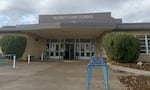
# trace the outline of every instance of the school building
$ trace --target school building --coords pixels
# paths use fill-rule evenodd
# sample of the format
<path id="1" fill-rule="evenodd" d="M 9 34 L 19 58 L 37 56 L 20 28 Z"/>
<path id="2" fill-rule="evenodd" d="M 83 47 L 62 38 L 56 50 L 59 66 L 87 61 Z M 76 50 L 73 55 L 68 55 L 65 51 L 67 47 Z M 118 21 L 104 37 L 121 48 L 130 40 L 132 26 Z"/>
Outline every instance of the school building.
<path id="1" fill-rule="evenodd" d="M 22 25 L 10 26 L 4 26 L 0 28 L 0 37 L 7 34 L 21 34 L 26 36 L 27 38 L 27 46 L 24 54 L 22 58 L 20 59 L 25 60 L 28 54 L 35 57 L 33 58 L 35 59 L 39 59 L 42 53 L 44 54 L 44 58 L 50 60 L 54 59 L 61 60 L 89 60 L 92 55 L 97 54 L 101 55 L 103 54 L 103 50 L 101 42 L 104 35 L 111 32 L 127 32 L 132 34 L 139 38 L 141 42 L 141 51 L 140 58 L 138 59 L 145 61 L 150 61 L 150 23 L 123 23 L 122 20 L 114 17 L 112 17 L 110 12 L 106 12 L 104 13 L 93 13 L 75 14 L 53 15 L 40 15 L 39 18 L 39 23 L 37 24 Z"/>

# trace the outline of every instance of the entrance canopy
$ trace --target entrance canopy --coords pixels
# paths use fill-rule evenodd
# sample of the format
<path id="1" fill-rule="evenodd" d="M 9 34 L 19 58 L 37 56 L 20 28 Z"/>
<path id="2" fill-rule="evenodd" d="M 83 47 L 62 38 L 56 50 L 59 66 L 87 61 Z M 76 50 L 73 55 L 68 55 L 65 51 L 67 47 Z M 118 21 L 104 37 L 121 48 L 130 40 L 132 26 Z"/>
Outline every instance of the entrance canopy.
<path id="1" fill-rule="evenodd" d="M 39 18 L 39 24 L 25 25 L 20 26 L 22 25 L 16 26 L 19 28 L 18 30 L 22 29 L 22 32 L 27 32 L 47 38 L 95 38 L 97 37 L 106 31 L 111 31 L 117 26 L 115 25 L 122 22 L 122 20 L 120 19 L 116 19 L 112 17 L 110 13 L 93 13 L 91 14 L 77 14 L 59 15 L 40 15 Z"/>
<path id="2" fill-rule="evenodd" d="M 101 29 L 103 30 L 97 29 L 80 29 L 82 28 L 78 29 L 74 29 L 70 28 L 68 29 L 46 29 L 32 30 L 26 30 L 22 32 L 25 32 L 30 33 L 36 35 L 37 35 L 44 38 L 51 39 L 62 39 L 66 38 L 64 39 L 71 38 L 95 38 L 102 34 L 106 31 L 110 31 L 112 30 Z"/>

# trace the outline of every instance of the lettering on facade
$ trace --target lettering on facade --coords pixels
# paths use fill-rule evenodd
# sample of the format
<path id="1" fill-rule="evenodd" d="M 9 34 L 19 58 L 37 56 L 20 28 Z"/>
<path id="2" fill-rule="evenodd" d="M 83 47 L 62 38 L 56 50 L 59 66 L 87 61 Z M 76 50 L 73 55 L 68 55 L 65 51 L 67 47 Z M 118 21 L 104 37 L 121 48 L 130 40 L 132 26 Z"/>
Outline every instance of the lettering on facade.
<path id="1" fill-rule="evenodd" d="M 71 16 L 54 16 L 52 17 L 54 21 L 55 20 L 72 20 L 75 19 L 73 20 L 80 19 L 92 19 L 94 17 L 91 15 L 75 15 Z"/>

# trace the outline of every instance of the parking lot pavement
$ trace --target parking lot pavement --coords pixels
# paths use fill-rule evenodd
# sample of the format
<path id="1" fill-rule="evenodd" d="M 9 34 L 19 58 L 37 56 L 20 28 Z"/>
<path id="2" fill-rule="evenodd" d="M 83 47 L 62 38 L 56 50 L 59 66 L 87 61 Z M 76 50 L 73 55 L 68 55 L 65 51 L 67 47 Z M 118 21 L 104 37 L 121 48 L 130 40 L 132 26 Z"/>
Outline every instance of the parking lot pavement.
<path id="1" fill-rule="evenodd" d="M 88 63 L 89 62 L 82 61 L 79 61 L 75 62 L 30 62 L 32 63 L 28 65 L 27 63 L 23 62 L 18 62 L 16 68 L 17 69 L 12 69 L 11 66 L 0 66 L 0 90 L 86 90 L 85 84 L 86 76 L 86 66 Z M 95 67 L 93 70 L 93 75 L 91 83 L 91 87 L 90 90 L 105 90 L 105 86 L 103 76 L 103 74 L 100 67 Z M 122 85 L 117 78 L 114 72 L 109 69 L 108 68 L 109 76 L 109 84 L 110 90 L 123 90 L 123 86 Z"/>

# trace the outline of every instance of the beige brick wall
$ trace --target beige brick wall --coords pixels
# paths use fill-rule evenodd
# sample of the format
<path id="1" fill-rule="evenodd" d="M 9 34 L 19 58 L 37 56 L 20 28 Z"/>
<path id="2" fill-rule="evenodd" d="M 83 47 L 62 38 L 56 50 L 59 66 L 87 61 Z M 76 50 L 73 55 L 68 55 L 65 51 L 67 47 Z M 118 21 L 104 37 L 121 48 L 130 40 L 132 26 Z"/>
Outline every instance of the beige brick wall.
<path id="1" fill-rule="evenodd" d="M 101 42 L 102 44 L 101 40 L 101 36 L 100 36 L 96 38 L 96 53 L 97 55 L 101 55 L 102 51 L 101 53 Z"/>
<path id="2" fill-rule="evenodd" d="M 150 55 L 140 55 L 138 60 L 140 61 L 149 62 L 150 62 Z"/>
<path id="3" fill-rule="evenodd" d="M 112 33 L 110 32 L 106 32 L 102 33 L 101 35 L 98 35 L 100 36 L 96 38 L 96 54 L 99 55 L 104 55 L 102 56 L 107 57 L 104 49 L 102 46 L 102 40 L 103 36 L 109 33 Z"/>
<path id="4" fill-rule="evenodd" d="M 44 53 L 45 55 L 46 43 L 46 39 L 40 37 L 35 35 L 29 34 L 27 34 L 27 46 L 24 54 L 22 58 L 24 61 L 26 59 L 28 54 L 31 54 L 29 55 L 34 56 L 34 59 L 40 59 L 41 53 Z"/>

